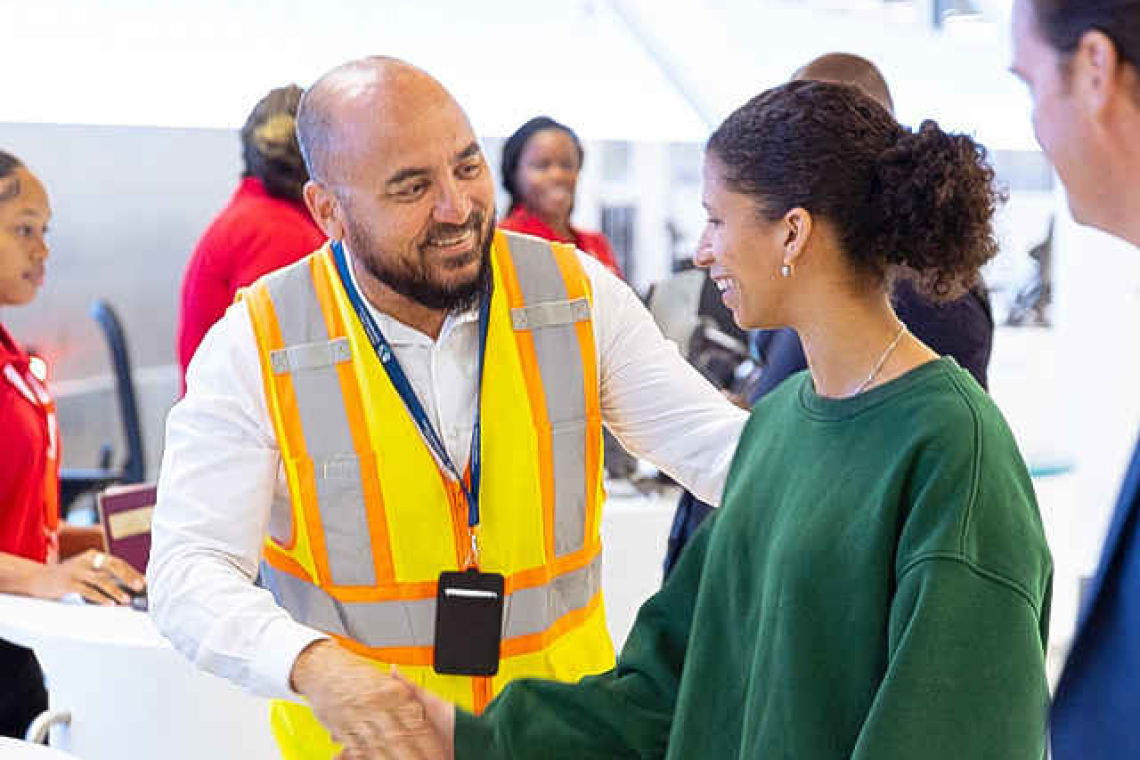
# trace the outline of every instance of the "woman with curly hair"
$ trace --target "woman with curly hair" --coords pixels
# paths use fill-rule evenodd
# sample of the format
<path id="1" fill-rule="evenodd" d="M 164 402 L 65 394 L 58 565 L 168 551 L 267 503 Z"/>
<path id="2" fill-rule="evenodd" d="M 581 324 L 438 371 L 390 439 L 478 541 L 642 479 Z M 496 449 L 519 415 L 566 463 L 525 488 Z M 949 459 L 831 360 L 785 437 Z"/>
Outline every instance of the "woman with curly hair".
<path id="1" fill-rule="evenodd" d="M 890 279 L 905 275 L 931 297 L 951 298 L 972 285 L 982 264 L 997 251 L 990 224 L 997 199 L 983 149 L 966 136 L 948 134 L 928 120 L 916 132 L 900 126 L 883 107 L 851 86 L 799 80 L 765 92 L 732 114 L 707 143 L 703 194 L 709 220 L 696 261 L 709 269 L 740 326 L 747 328 L 793 327 L 802 338 L 810 367 L 759 402 L 739 443 L 721 507 L 700 529 L 662 590 L 644 605 L 614 671 L 573 684 L 517 680 L 478 718 L 418 692 L 430 725 L 459 758 L 794 758 L 798 760 L 1043 759 L 1047 690 L 1044 660 L 1052 565 L 1026 467 L 999 410 L 967 371 L 923 345 L 901 325 L 887 297 Z"/>

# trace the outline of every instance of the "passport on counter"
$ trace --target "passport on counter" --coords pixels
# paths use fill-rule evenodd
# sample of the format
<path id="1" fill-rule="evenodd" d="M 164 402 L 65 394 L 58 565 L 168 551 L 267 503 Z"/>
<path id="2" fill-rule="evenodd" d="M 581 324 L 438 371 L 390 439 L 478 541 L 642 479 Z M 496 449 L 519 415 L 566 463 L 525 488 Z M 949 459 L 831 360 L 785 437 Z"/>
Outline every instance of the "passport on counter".
<path id="1" fill-rule="evenodd" d="M 156 499 L 156 484 L 131 484 L 114 486 L 105 490 L 98 495 L 97 504 L 104 535 L 109 553 L 125 561 L 141 573 L 145 574 L 151 546 L 151 525 Z"/>

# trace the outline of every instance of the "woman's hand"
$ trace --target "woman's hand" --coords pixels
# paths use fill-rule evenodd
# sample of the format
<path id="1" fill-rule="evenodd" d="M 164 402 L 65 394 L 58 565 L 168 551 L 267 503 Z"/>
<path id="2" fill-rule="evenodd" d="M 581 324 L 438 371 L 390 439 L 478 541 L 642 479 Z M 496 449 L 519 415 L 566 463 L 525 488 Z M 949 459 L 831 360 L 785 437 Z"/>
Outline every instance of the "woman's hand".
<path id="1" fill-rule="evenodd" d="M 95 550 L 89 550 L 56 564 L 45 565 L 29 581 L 30 596 L 48 599 L 59 599 L 70 593 L 77 593 L 89 602 L 102 605 L 129 604 L 132 592 L 142 592 L 145 587 L 145 579 L 132 567 L 121 559 Z"/>

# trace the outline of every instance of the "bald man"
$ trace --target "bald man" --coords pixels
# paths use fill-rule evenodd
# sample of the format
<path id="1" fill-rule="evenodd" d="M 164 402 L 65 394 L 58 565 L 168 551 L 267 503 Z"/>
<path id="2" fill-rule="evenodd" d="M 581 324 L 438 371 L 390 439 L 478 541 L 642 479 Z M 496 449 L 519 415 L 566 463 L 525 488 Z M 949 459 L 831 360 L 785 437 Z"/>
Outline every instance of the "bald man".
<path id="1" fill-rule="evenodd" d="M 297 133 L 311 179 L 304 192 L 306 203 L 330 242 L 308 257 L 253 284 L 210 332 L 189 367 L 186 396 L 169 415 L 149 571 L 151 610 L 157 626 L 193 663 L 275 701 L 271 724 L 286 758 L 327 760 L 343 745 L 351 758 L 381 756 L 384 736 L 408 736 L 407 717 L 391 710 L 407 688 L 385 674 L 394 665 L 411 681 L 477 712 L 514 677 L 533 676 L 572 680 L 613 666 L 600 589 L 603 422 L 625 445 L 709 500 L 718 500 L 744 417 L 690 367 L 660 333 L 634 293 L 592 259 L 567 246 L 495 230 L 494 185 L 478 139 L 463 110 L 439 82 L 405 62 L 375 57 L 346 64 L 323 76 L 304 96 L 297 116 Z"/>

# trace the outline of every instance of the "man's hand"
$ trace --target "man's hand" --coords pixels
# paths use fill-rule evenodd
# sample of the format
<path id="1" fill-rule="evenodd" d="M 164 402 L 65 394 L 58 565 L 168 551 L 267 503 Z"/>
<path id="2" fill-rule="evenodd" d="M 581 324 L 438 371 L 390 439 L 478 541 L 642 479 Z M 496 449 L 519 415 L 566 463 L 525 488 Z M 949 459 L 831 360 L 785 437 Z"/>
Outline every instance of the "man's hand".
<path id="1" fill-rule="evenodd" d="M 345 747 L 338 760 L 443 760 L 448 757 L 434 725 L 428 722 L 424 707 L 409 684 L 384 672 L 371 662 L 348 651 L 329 639 L 313 643 L 303 651 L 294 664 L 291 676 L 291 687 L 309 701 L 316 716 L 330 733 L 334 741 Z"/>
<path id="2" fill-rule="evenodd" d="M 442 751 L 441 760 L 454 760 L 454 746 L 455 706 L 431 693 L 419 686 L 408 681 L 397 671 L 393 670 L 393 675 L 402 683 L 412 690 L 416 698 L 423 707 L 428 721 L 434 730 Z"/>

